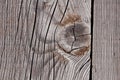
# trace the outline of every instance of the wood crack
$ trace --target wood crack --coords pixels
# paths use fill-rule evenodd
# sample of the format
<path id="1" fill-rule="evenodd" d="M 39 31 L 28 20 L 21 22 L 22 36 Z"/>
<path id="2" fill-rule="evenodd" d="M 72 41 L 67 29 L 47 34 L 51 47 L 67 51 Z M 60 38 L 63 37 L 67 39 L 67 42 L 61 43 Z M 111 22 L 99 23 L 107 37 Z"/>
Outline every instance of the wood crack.
<path id="1" fill-rule="evenodd" d="M 29 56 L 31 51 L 32 45 L 32 43 L 35 30 L 36 23 L 37 15 L 38 4 L 39 0 L 37 0 L 36 4 L 35 15 L 34 23 L 33 28 L 31 39 L 30 43 Z M 30 71 L 30 75 L 29 80 L 31 80 L 32 76 L 32 72 L 33 64 L 34 56 L 34 52 L 33 50 L 32 57 L 31 66 Z M 35 43 L 36 45 L 36 41 L 35 39 Z"/>

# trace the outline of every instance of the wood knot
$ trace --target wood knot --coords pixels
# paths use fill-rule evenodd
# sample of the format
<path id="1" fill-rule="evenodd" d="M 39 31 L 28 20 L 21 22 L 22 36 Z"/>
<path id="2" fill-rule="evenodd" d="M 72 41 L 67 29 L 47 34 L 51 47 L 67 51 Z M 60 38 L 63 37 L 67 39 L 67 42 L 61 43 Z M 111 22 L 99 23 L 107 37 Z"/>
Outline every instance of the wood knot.
<path id="1" fill-rule="evenodd" d="M 90 48 L 90 45 L 89 47 L 91 40 L 90 42 L 91 38 L 90 31 L 89 27 L 90 28 L 86 23 L 82 22 L 74 24 L 73 24 L 66 27 L 62 30 L 61 31 L 60 33 L 59 31 L 59 38 L 60 36 L 58 43 L 58 49 L 59 49 L 65 53 L 78 56 L 83 55 L 84 55 L 84 53 L 88 52 Z"/>

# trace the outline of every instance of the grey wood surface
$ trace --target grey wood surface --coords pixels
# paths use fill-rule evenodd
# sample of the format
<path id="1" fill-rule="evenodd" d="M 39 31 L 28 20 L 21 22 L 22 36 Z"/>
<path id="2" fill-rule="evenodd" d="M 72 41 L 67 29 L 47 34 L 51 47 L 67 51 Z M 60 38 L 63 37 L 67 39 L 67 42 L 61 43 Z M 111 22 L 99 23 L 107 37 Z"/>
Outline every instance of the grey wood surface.
<path id="1" fill-rule="evenodd" d="M 93 55 L 92 62 L 93 66 L 92 73 L 93 76 L 92 77 L 93 79 L 91 80 L 120 80 L 120 0 L 95 0 L 94 7 L 94 18 L 93 35 Z"/>
<path id="2" fill-rule="evenodd" d="M 90 64 L 90 34 L 91 6 L 91 0 L 0 0 L 0 80 L 89 80 Z M 68 36 L 67 39 L 64 35 Z M 72 27 L 74 27 L 74 31 Z M 74 35 L 78 35 L 77 37 Z M 71 30 L 72 28 L 73 32 Z"/>

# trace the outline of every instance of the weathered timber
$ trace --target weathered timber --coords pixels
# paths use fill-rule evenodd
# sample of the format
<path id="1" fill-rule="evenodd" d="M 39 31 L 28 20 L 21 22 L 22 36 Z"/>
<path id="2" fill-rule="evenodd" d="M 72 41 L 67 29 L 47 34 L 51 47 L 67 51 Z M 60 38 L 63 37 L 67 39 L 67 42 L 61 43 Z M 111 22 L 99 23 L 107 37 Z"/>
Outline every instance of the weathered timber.
<path id="1" fill-rule="evenodd" d="M 90 64 L 90 47 L 91 33 L 90 29 L 91 29 L 90 25 L 91 15 L 91 0 L 0 0 L 0 80 L 89 80 Z"/>
<path id="2" fill-rule="evenodd" d="M 94 7 L 94 18 L 93 35 L 93 57 L 92 61 L 93 67 L 92 72 L 92 80 L 120 80 L 120 48 L 120 0 L 95 0 Z"/>

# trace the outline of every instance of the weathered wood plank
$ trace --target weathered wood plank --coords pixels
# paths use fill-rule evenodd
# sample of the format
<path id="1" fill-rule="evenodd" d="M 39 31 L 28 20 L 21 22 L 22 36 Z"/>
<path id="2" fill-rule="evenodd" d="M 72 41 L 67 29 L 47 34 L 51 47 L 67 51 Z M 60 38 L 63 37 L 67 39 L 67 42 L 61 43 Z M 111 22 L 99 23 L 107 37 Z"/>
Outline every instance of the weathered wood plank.
<path id="1" fill-rule="evenodd" d="M 37 0 L 1 0 L 0 3 L 0 80 L 81 80 L 89 80 L 90 60 L 90 32 L 91 4 L 91 0 Z"/>
<path id="2" fill-rule="evenodd" d="M 33 10 L 28 7 L 31 7 L 30 2 L 30 0 L 0 0 L 0 80 L 28 80 L 30 75 L 31 60 L 30 46 L 29 48 L 32 31 L 32 29 L 34 22 L 34 16 L 35 18 L 34 12 L 28 10 Z"/>
<path id="3" fill-rule="evenodd" d="M 73 42 L 72 38 L 64 38 L 64 32 L 66 35 L 70 33 L 72 34 L 72 31 L 67 33 L 67 34 L 63 31 L 67 29 L 66 27 L 70 25 L 74 25 L 81 24 L 83 21 L 83 25 L 85 22 L 87 26 L 88 24 L 87 32 L 85 32 L 81 33 L 85 36 L 84 34 L 88 34 L 90 36 L 90 27 L 91 9 L 91 1 L 89 0 L 88 1 L 82 0 L 54 0 L 48 1 L 50 0 L 42 1 L 42 0 L 38 2 L 37 14 L 37 18 L 36 33 L 38 39 L 36 41 L 36 46 L 34 46 L 34 53 L 32 71 L 31 75 L 31 79 L 36 80 L 81 80 L 87 80 L 89 79 L 90 61 L 90 47 L 89 50 L 89 51 L 82 54 L 81 52 L 81 55 L 74 52 L 71 52 L 74 54 L 68 53 L 70 49 L 71 51 L 72 42 L 74 46 L 75 46 L 74 43 L 76 43 L 80 46 L 82 47 L 87 45 L 90 45 L 90 43 L 85 44 L 81 44 L 81 42 L 78 42 L 76 41 L 73 43 L 72 40 Z M 80 30 L 78 27 L 78 33 L 81 34 L 80 32 L 85 31 L 81 28 Z M 80 50 L 85 50 L 89 49 L 84 47 L 85 48 Z M 65 50 L 61 50 L 60 47 L 64 49 Z M 34 5 L 36 5 L 36 2 L 34 2 Z M 80 39 L 84 39 L 85 41 L 85 37 Z M 81 26 L 77 25 L 80 27 L 83 27 Z M 66 42 L 68 39 L 68 43 Z M 90 37 L 89 40 L 88 42 L 90 41 Z M 45 32 L 49 31 L 48 32 L 48 33 Z"/>
<path id="4" fill-rule="evenodd" d="M 120 48 L 120 0 L 95 0 L 94 7 L 94 19 L 93 36 L 93 70 L 93 80 L 120 80 Z"/>

